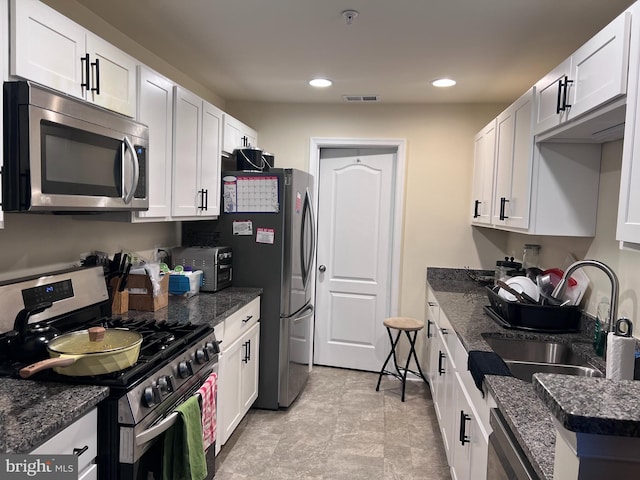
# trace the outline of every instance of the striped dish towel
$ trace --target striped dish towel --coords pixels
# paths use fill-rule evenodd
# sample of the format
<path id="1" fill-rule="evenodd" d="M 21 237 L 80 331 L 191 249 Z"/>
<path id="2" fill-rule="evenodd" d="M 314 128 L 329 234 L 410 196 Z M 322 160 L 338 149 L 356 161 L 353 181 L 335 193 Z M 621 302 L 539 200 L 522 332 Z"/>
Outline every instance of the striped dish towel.
<path id="1" fill-rule="evenodd" d="M 204 447 L 206 451 L 214 442 L 216 435 L 216 410 L 217 388 L 217 373 L 210 373 L 210 375 L 198 391 L 201 397 L 201 412 L 203 436 Z"/>

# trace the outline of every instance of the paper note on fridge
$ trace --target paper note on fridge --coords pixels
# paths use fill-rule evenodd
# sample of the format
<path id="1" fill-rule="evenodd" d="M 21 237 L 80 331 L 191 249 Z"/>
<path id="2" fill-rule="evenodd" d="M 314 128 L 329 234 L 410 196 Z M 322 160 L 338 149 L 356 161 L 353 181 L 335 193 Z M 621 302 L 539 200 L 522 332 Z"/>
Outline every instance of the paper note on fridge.
<path id="1" fill-rule="evenodd" d="M 256 242 L 259 243 L 269 244 L 273 244 L 274 242 L 275 233 L 273 228 L 258 228 L 256 235 Z"/>
<path id="2" fill-rule="evenodd" d="M 232 231 L 233 235 L 242 235 L 249 236 L 253 235 L 253 230 L 252 221 L 248 220 L 249 221 L 234 221 L 232 225 Z"/>

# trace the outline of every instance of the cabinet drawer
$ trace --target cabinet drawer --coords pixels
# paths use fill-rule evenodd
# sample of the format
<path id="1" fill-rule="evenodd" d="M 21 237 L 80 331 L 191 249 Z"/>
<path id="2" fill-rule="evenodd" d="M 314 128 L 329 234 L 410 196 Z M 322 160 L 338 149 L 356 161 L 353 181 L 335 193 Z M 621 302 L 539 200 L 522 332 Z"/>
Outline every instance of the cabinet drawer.
<path id="1" fill-rule="evenodd" d="M 74 454 L 74 449 L 81 450 L 87 448 L 78 457 L 78 472 L 83 470 L 97 457 L 97 409 L 94 408 L 87 414 L 64 429 L 42 445 L 31 452 L 31 454 Z"/>
<path id="2" fill-rule="evenodd" d="M 224 350 L 226 346 L 230 345 L 260 319 L 260 299 L 256 298 L 248 304 L 227 318 L 225 319 L 224 334 L 224 342 L 221 348 Z"/>

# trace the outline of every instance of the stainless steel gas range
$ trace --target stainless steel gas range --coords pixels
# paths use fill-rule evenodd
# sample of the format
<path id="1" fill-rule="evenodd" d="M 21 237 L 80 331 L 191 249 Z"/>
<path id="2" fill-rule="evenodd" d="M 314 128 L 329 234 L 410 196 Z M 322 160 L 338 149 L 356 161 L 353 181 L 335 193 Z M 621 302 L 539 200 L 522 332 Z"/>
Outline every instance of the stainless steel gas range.
<path id="1" fill-rule="evenodd" d="M 99 326 L 110 328 L 124 328 L 140 333 L 143 339 L 139 357 L 133 366 L 108 374 L 88 376 L 67 376 L 48 370 L 33 375 L 35 380 L 106 386 L 110 388 L 110 396 L 98 406 L 98 474 L 100 479 L 162 479 L 161 458 L 164 433 L 178 420 L 175 408 L 195 393 L 213 372 L 217 372 L 219 347 L 212 327 L 206 324 L 199 324 L 112 317 L 102 267 L 95 267 L 59 272 L 0 284 L 0 310 L 21 319 L 27 326 L 0 324 L 0 375 L 20 378 L 18 373 L 21 368 L 47 356 L 46 349 L 32 350 L 24 337 L 31 332 L 52 335 Z M 211 446 L 207 455 L 210 479 L 213 475 L 215 446 Z"/>

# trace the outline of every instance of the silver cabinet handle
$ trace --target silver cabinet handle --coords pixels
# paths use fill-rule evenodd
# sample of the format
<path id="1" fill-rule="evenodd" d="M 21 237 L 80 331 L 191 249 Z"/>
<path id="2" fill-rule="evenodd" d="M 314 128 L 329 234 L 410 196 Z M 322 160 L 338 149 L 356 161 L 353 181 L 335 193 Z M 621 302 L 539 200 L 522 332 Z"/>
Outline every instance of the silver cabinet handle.
<path id="1" fill-rule="evenodd" d="M 320 265 L 319 267 L 319 271 L 322 273 L 324 273 L 326 270 L 326 266 L 324 265 Z"/>

